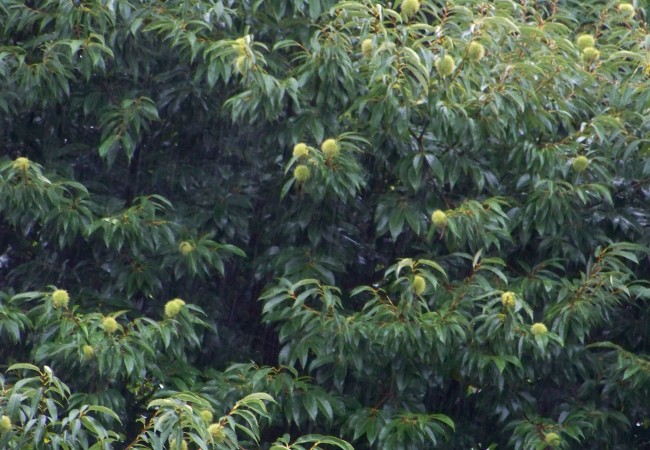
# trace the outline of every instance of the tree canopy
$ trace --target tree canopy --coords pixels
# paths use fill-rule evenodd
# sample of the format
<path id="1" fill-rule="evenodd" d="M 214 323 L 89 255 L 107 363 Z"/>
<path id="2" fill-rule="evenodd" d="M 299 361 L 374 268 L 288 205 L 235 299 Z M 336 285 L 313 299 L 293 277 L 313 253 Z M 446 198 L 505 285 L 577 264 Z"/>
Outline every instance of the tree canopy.
<path id="1" fill-rule="evenodd" d="M 628 449 L 650 447 L 650 42 L 647 1 L 497 0 L 492 2 L 411 0 L 389 2 L 316 0 L 2 0 L 0 8 L 0 449 L 377 449 Z"/>

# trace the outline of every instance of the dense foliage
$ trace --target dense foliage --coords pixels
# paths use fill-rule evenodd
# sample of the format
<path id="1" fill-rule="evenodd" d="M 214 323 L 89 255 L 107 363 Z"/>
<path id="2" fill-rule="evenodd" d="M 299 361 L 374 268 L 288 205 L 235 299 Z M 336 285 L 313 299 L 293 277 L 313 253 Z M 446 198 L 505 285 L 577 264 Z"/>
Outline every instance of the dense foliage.
<path id="1" fill-rule="evenodd" d="M 2 0 L 0 10 L 0 448 L 306 449 L 557 448 L 629 449 L 650 447 L 650 52 L 646 3 L 559 0 L 474 2 L 286 0 Z"/>

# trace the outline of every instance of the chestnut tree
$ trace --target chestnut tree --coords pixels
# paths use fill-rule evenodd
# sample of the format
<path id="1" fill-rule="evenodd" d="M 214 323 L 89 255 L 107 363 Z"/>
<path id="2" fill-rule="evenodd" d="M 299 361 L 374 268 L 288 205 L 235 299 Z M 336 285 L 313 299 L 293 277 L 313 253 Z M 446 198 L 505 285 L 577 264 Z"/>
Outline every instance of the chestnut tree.
<path id="1" fill-rule="evenodd" d="M 2 0 L 0 12 L 0 448 L 13 449 L 405 449 L 628 449 L 650 447 L 650 44 L 646 2 L 550 0 L 398 0 L 386 2 L 365 0 Z"/>

